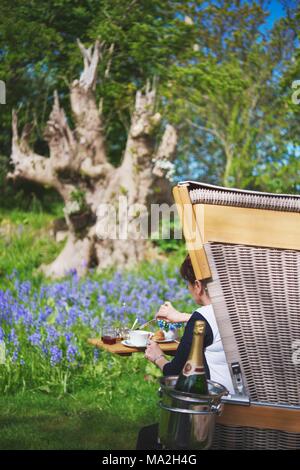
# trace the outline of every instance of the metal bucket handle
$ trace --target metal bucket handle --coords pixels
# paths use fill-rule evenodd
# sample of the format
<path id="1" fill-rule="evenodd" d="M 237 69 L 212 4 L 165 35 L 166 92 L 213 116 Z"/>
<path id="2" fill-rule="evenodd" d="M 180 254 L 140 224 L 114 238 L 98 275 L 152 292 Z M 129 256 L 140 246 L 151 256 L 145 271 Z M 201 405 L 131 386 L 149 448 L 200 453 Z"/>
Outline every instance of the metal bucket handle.
<path id="1" fill-rule="evenodd" d="M 221 403 L 217 405 L 211 405 L 210 410 L 211 411 L 204 411 L 188 409 L 169 407 L 165 405 L 164 406 L 160 400 L 159 404 L 160 408 L 161 408 L 167 411 L 181 413 L 197 415 L 220 415 L 222 412 L 223 406 Z"/>
<path id="2" fill-rule="evenodd" d="M 221 397 L 228 394 L 228 391 L 223 387 L 224 391 L 218 394 L 199 395 L 183 392 L 178 391 L 171 387 L 166 386 L 162 387 L 161 385 L 158 391 L 158 395 L 161 399 L 164 393 L 170 397 L 180 401 L 189 403 L 190 404 L 206 405 L 211 407 L 215 406 L 215 403 L 220 403 Z"/>

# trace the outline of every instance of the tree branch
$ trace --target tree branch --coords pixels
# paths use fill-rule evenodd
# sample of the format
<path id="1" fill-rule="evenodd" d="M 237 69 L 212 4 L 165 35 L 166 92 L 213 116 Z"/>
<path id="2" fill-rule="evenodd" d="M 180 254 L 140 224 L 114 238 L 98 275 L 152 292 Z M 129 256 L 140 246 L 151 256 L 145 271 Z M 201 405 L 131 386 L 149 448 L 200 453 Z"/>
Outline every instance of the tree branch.
<path id="1" fill-rule="evenodd" d="M 105 141 L 101 116 L 98 109 L 94 92 L 96 83 L 98 63 L 102 56 L 101 52 L 104 46 L 104 42 L 96 41 L 93 47 L 85 48 L 78 38 L 77 42 L 83 57 L 84 63 L 84 69 L 80 76 L 80 80 L 74 80 L 71 86 L 71 91 L 70 96 L 71 106 L 76 122 L 76 135 L 78 143 L 78 159 L 81 164 L 85 158 L 90 158 L 93 164 L 98 165 L 98 164 L 107 163 L 107 158 L 106 154 Z"/>
<path id="2" fill-rule="evenodd" d="M 60 107 L 58 95 L 57 91 L 54 92 L 54 102 L 52 110 L 44 132 L 45 139 L 48 143 L 50 151 L 50 157 L 53 168 L 56 171 L 62 171 L 68 169 L 76 171 L 78 168 L 78 163 L 76 160 L 76 156 L 77 144 L 73 134 L 68 125 L 66 116 L 62 107 Z"/>
<path id="3" fill-rule="evenodd" d="M 152 137 L 154 131 L 160 122 L 161 118 L 160 114 L 154 112 L 155 105 L 156 91 L 154 85 L 151 89 L 150 81 L 147 81 L 145 92 L 138 90 L 136 94 L 135 107 L 132 114 L 131 123 L 128 135 L 123 161 L 120 168 L 120 183 L 128 192 L 129 197 L 131 201 L 136 201 L 138 197 L 137 170 L 142 167 L 144 171 L 140 171 L 139 175 L 140 179 L 142 172 L 151 174 L 151 169 L 152 163 L 151 158 L 154 151 L 154 140 Z"/>
<path id="4" fill-rule="evenodd" d="M 12 110 L 12 143 L 11 162 L 14 166 L 13 172 L 8 172 L 7 179 L 15 180 L 19 178 L 31 181 L 36 183 L 55 188 L 66 202 L 69 199 L 72 191 L 76 189 L 72 184 L 65 185 L 60 182 L 53 167 L 53 160 L 36 154 L 29 146 L 27 141 L 28 137 L 28 129 L 23 131 L 20 140 L 18 134 L 18 122 L 16 110 Z"/>
<path id="5" fill-rule="evenodd" d="M 104 41 L 100 43 L 99 39 L 97 39 L 94 45 L 89 47 L 90 48 L 85 48 L 81 42 L 77 37 L 77 43 L 79 47 L 83 57 L 84 61 L 84 68 L 80 76 L 79 85 L 86 91 L 90 89 L 95 90 L 98 63 L 100 58 L 102 57 L 102 49 L 104 45 Z"/>
<path id="6" fill-rule="evenodd" d="M 173 171 L 173 164 L 170 162 L 174 159 L 176 151 L 178 139 L 177 131 L 172 125 L 168 124 L 165 130 L 159 146 L 155 156 L 153 160 L 154 164 L 153 171 L 152 169 L 154 175 L 160 177 L 166 177 L 167 179 L 171 179 Z"/>
<path id="7" fill-rule="evenodd" d="M 226 144 L 226 141 L 222 135 L 214 128 L 209 128 L 204 126 L 198 125 L 194 123 L 189 119 L 186 120 L 191 126 L 203 131 L 211 134 L 218 138 L 218 139 L 222 144 L 225 148 Z"/>
<path id="8" fill-rule="evenodd" d="M 19 177 L 44 184 L 52 186 L 54 182 L 53 177 L 51 164 L 50 160 L 35 153 L 30 149 L 28 141 L 28 131 L 24 127 L 20 140 L 18 133 L 18 121 L 16 109 L 13 109 L 12 114 L 12 150 L 10 159 L 12 164 L 14 165 L 14 171 L 7 174 L 8 179 L 15 179 Z"/>

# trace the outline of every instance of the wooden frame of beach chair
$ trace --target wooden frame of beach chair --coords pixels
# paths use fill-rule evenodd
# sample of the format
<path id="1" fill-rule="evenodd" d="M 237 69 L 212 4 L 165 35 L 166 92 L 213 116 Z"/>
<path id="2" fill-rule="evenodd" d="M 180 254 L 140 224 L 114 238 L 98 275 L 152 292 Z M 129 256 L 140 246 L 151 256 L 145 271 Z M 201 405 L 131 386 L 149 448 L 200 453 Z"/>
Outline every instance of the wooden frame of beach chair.
<path id="1" fill-rule="evenodd" d="M 173 189 L 173 193 L 196 278 L 208 280 L 208 288 L 236 392 L 225 405 L 223 415 L 217 419 L 214 447 L 230 449 L 274 449 L 300 448 L 300 205 L 300 196 L 262 193 L 225 188 L 190 181 L 177 184 Z"/>

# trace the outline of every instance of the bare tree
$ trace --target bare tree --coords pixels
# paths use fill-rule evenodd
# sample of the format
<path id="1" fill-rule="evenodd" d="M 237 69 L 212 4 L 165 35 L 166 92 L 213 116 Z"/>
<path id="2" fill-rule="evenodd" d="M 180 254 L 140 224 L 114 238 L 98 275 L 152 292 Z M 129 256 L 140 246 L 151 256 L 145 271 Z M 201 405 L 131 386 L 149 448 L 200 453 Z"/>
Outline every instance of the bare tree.
<path id="1" fill-rule="evenodd" d="M 13 111 L 12 126 L 13 134 L 11 160 L 15 170 L 7 176 L 13 179 L 20 178 L 55 188 L 65 202 L 65 216 L 68 227 L 68 236 L 65 246 L 57 258 L 50 265 L 41 265 L 41 269 L 47 276 L 60 277 L 71 269 L 76 269 L 79 275 L 83 275 L 92 263 L 100 269 L 114 265 L 121 266 L 133 264 L 145 258 L 150 243 L 145 239 L 101 239 L 97 234 L 97 227 L 101 227 L 101 215 L 97 209 L 103 203 L 116 205 L 120 195 L 126 195 L 128 205 L 139 204 L 147 207 L 150 202 L 167 202 L 170 196 L 170 182 L 168 178 L 168 166 L 174 157 L 177 143 L 177 133 L 173 126 L 167 124 L 159 144 L 155 136 L 160 125 L 162 117 L 155 110 L 156 88 L 147 83 L 145 91 L 137 91 L 125 150 L 119 167 L 114 167 L 109 161 L 107 155 L 101 106 L 97 105 L 95 94 L 97 74 L 99 61 L 103 60 L 104 44 L 97 40 L 93 46 L 86 48 L 78 39 L 78 45 L 83 57 L 84 67 L 79 79 L 73 81 L 70 88 L 70 100 L 75 126 L 71 129 L 64 111 L 60 105 L 57 92 L 55 92 L 53 108 L 43 134 L 49 146 L 50 158 L 36 154 L 30 147 L 29 141 L 31 126 L 26 124 L 20 137 L 18 132 L 17 113 Z M 134 224 L 137 214 L 130 215 L 129 224 Z M 111 59 L 111 55 L 104 75 L 107 77 Z"/>

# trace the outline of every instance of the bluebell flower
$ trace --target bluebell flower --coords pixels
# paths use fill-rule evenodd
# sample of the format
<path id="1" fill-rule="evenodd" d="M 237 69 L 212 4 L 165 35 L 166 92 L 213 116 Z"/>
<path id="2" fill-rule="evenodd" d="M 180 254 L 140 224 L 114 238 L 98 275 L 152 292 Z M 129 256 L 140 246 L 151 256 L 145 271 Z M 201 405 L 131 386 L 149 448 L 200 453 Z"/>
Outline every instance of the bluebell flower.
<path id="1" fill-rule="evenodd" d="M 15 350 L 13 353 L 12 358 L 12 362 L 16 363 L 15 362 L 17 361 L 18 357 L 18 350 Z"/>
<path id="2" fill-rule="evenodd" d="M 52 366 L 54 366 L 60 363 L 62 359 L 63 355 L 61 349 L 56 346 L 52 346 L 50 349 L 50 362 Z"/>
<path id="3" fill-rule="evenodd" d="M 99 305 L 105 305 L 106 301 L 107 301 L 107 297 L 106 296 L 102 294 L 103 295 L 98 295 L 98 297 L 97 297 Z"/>
<path id="4" fill-rule="evenodd" d="M 5 339 L 5 335 L 4 331 L 0 325 L 0 341 L 3 341 Z"/>
<path id="5" fill-rule="evenodd" d="M 12 328 L 10 331 L 10 332 L 7 337 L 8 341 L 9 342 L 13 343 L 16 347 L 17 346 L 19 342 L 18 339 L 15 329 L 16 328 Z"/>
<path id="6" fill-rule="evenodd" d="M 69 344 L 67 350 L 67 360 L 69 363 L 73 363 L 76 359 L 76 355 L 78 354 L 78 350 L 77 346 L 73 345 L 74 344 Z"/>
<path id="7" fill-rule="evenodd" d="M 90 327 L 94 330 L 98 326 L 100 321 L 99 317 L 94 317 L 96 318 L 91 319 L 90 323 Z"/>
<path id="8" fill-rule="evenodd" d="M 46 331 L 47 335 L 46 340 L 49 344 L 53 344 L 54 343 L 58 340 L 59 336 L 59 334 L 56 330 L 54 326 L 50 325 L 47 325 L 46 327 Z"/>
<path id="9" fill-rule="evenodd" d="M 41 337 L 40 333 L 36 332 L 34 333 L 28 337 L 29 342 L 34 346 L 40 346 L 41 342 Z"/>
<path id="10" fill-rule="evenodd" d="M 71 341 L 74 336 L 75 335 L 71 332 L 68 332 L 64 334 L 65 338 L 68 344 L 70 341 Z"/>
<path id="11" fill-rule="evenodd" d="M 94 362 L 95 364 L 98 360 L 100 355 L 100 350 L 97 348 L 95 348 L 94 351 L 94 356 L 93 354 Z"/>

